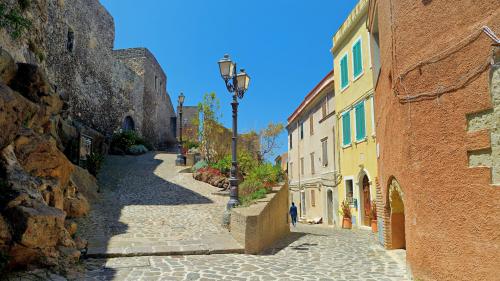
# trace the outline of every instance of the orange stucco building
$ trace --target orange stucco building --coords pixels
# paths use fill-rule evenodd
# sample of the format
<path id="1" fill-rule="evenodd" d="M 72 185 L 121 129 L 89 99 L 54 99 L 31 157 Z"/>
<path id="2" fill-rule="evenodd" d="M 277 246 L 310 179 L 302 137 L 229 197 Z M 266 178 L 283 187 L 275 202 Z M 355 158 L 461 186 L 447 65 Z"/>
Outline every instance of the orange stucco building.
<path id="1" fill-rule="evenodd" d="M 500 48 L 497 36 L 500 36 L 500 5 L 498 1 L 486 0 L 464 0 L 460 1 L 438 0 L 371 0 L 367 23 L 371 37 L 371 48 L 375 86 L 375 115 L 377 136 L 378 178 L 377 186 L 380 241 L 387 248 L 406 248 L 407 263 L 414 279 L 421 280 L 498 280 L 500 273 Z"/>

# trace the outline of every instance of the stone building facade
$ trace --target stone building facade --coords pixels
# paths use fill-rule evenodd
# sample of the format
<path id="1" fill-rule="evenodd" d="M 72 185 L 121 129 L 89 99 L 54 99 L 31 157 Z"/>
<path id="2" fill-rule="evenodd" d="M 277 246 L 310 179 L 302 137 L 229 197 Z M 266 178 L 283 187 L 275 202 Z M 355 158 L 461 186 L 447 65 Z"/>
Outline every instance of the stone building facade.
<path id="1" fill-rule="evenodd" d="M 71 1 L 37 1 L 30 4 L 21 14 L 31 22 L 30 28 L 19 38 L 13 39 L 5 28 L 0 30 L 0 46 L 10 52 L 16 61 L 36 64 L 45 69 L 54 89 L 66 103 L 65 113 L 72 119 L 85 125 L 108 137 L 120 129 L 132 119 L 136 130 L 140 132 L 157 148 L 175 140 L 170 119 L 175 113 L 165 89 L 166 77 L 153 55 L 145 49 L 132 49 L 129 53 L 138 53 L 138 61 L 142 61 L 142 72 L 124 60 L 115 58 L 122 52 L 113 50 L 115 34 L 113 18 L 98 0 L 75 0 Z M 18 0 L 4 0 L 5 7 L 19 9 Z"/>
<path id="2" fill-rule="evenodd" d="M 152 53 L 147 48 L 134 48 L 130 49 L 113 50 L 114 57 L 121 61 L 134 71 L 144 85 L 142 90 L 143 104 L 142 117 L 142 126 L 141 131 L 144 137 L 150 141 L 155 147 L 160 148 L 170 147 L 176 142 L 175 133 L 175 127 L 171 121 L 175 116 L 175 112 L 169 95 L 166 89 L 167 77 L 163 70 Z"/>
<path id="3" fill-rule="evenodd" d="M 498 254 L 500 217 L 500 90 L 500 7 L 497 1 L 448 1 L 444 0 L 422 1 L 405 0 L 395 1 L 371 0 L 367 25 L 370 31 L 375 84 L 375 109 L 378 149 L 378 213 L 384 221 L 381 242 L 389 249 L 406 248 L 407 263 L 414 278 L 420 280 L 497 280 L 500 273 Z"/>
<path id="4" fill-rule="evenodd" d="M 197 106 L 183 106 L 182 126 L 183 134 L 183 141 L 198 141 L 199 137 L 199 110 Z M 176 121 L 176 128 L 177 136 L 179 136 L 180 122 L 182 121 L 177 118 Z M 179 107 L 177 107 L 177 112 L 179 112 Z"/>
<path id="5" fill-rule="evenodd" d="M 302 220 L 317 220 L 321 217 L 324 224 L 339 225 L 338 209 L 339 203 L 336 174 L 337 163 L 335 147 L 336 132 L 335 115 L 335 108 L 334 71 L 330 71 L 308 94 L 287 120 L 288 142 L 288 176 L 290 192 L 290 201 L 296 204 L 299 211 L 299 215 Z"/>

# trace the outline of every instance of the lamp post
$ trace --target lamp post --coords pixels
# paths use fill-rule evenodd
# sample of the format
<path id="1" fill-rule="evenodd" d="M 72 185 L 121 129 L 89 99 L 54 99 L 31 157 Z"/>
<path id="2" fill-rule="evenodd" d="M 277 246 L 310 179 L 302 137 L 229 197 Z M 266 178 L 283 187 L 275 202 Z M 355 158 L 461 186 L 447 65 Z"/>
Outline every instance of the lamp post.
<path id="1" fill-rule="evenodd" d="M 177 156 L 176 162 L 176 166 L 185 166 L 186 162 L 186 158 L 185 157 L 182 153 L 182 141 L 183 143 L 182 136 L 182 113 L 183 105 L 185 97 L 182 91 L 178 97 L 178 102 L 179 108 L 178 112 L 179 124 L 179 144 L 178 146 L 179 152 Z"/>
<path id="2" fill-rule="evenodd" d="M 229 55 L 225 54 L 223 58 L 218 63 L 221 76 L 229 92 L 233 94 L 232 107 L 232 160 L 232 164 L 230 172 L 230 199 L 227 205 L 228 210 L 239 204 L 238 195 L 238 173 L 237 150 L 237 122 L 238 98 L 242 99 L 249 86 L 250 78 L 246 73 L 244 69 L 241 69 L 239 73 L 236 72 L 236 63 L 230 60 Z"/>

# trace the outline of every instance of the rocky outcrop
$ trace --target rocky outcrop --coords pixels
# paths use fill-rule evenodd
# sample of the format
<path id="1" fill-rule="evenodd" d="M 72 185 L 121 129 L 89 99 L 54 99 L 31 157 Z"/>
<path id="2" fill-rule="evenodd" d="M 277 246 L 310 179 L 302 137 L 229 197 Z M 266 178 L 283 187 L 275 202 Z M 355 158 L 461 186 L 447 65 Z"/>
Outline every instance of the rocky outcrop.
<path id="1" fill-rule="evenodd" d="M 205 170 L 201 169 L 194 173 L 193 174 L 193 178 L 199 181 L 205 182 L 215 187 L 217 187 L 223 190 L 227 190 L 229 186 L 229 180 L 227 177 Z"/>
<path id="2" fill-rule="evenodd" d="M 71 142 L 72 135 L 76 130 L 61 114 L 64 104 L 49 82 L 43 70 L 35 65 L 21 63 L 15 64 L 8 53 L 0 48 L 0 147 L 0 253 L 3 257 L 9 256 L 7 268 L 18 268 L 30 265 L 59 266 L 63 268 L 69 263 L 77 261 L 81 255 L 78 246 L 82 247 L 86 244 L 79 238 L 77 244 L 72 237 L 76 231 L 77 225 L 67 219 L 86 215 L 90 209 L 86 194 L 96 199 L 97 187 L 95 179 L 82 169 L 73 165 L 67 158 L 63 152 L 66 144 Z M 0 269 L 4 268 L 5 264 L 0 264 Z"/>

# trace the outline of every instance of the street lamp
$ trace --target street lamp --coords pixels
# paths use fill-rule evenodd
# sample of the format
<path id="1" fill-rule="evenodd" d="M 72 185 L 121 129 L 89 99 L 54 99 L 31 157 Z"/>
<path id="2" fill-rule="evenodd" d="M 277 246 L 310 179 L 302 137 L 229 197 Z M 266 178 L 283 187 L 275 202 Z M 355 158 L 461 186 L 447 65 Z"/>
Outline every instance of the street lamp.
<path id="1" fill-rule="evenodd" d="M 238 98 L 242 99 L 249 86 L 250 78 L 242 68 L 238 74 L 236 72 L 237 66 L 226 53 L 223 58 L 218 62 L 221 76 L 224 81 L 227 88 L 230 93 L 233 93 L 232 110 L 232 134 L 233 132 L 232 141 L 232 164 L 230 172 L 230 199 L 227 205 L 227 209 L 230 209 L 239 204 L 238 195 L 238 174 L 237 151 L 237 122 Z"/>
<path id="2" fill-rule="evenodd" d="M 182 91 L 178 97 L 178 102 L 179 110 L 178 108 L 179 128 L 179 142 L 178 146 L 179 152 L 177 156 L 176 162 L 176 166 L 185 166 L 186 164 L 186 159 L 184 155 L 182 153 L 182 141 L 183 143 L 182 136 L 182 122 L 183 124 L 182 117 L 182 110 L 185 97 Z"/>

